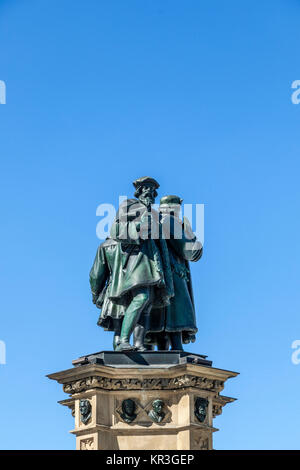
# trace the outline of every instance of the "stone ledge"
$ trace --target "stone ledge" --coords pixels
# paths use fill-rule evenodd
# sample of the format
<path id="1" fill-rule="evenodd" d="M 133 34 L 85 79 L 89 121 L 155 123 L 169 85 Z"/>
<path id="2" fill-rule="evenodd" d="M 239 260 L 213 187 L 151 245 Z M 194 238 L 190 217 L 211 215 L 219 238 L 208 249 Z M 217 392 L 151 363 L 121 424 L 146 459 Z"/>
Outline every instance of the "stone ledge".
<path id="1" fill-rule="evenodd" d="M 131 351 L 126 352 L 106 351 L 100 351 L 100 352 L 87 355 L 72 361 L 72 364 L 76 367 L 80 367 L 89 364 L 96 364 L 108 366 L 120 369 L 121 368 L 167 368 L 175 365 L 188 363 L 197 364 L 209 367 L 212 365 L 212 361 L 207 360 L 205 355 L 194 354 L 183 351 L 147 351 L 143 352 Z"/>
<path id="2" fill-rule="evenodd" d="M 48 378 L 56 381 L 61 384 L 69 384 L 75 381 L 79 381 L 84 379 L 97 377 L 109 380 L 127 380 L 134 379 L 141 380 L 148 379 L 151 377 L 170 379 L 177 377 L 180 375 L 191 375 L 195 377 L 204 377 L 207 379 L 225 381 L 229 378 L 235 377 L 239 374 L 232 371 L 210 367 L 207 367 L 199 364 L 185 363 L 168 367 L 154 368 L 150 366 L 143 368 L 119 368 L 96 364 L 87 364 L 47 375 Z"/>

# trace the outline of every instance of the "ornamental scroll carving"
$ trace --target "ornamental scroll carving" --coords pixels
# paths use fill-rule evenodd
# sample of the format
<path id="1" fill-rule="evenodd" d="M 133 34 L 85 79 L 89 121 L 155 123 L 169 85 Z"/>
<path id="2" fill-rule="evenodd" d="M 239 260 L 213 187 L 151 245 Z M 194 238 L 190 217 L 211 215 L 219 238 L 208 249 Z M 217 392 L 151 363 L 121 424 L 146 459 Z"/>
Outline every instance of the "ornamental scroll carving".
<path id="1" fill-rule="evenodd" d="M 210 448 L 210 440 L 208 435 L 201 433 L 193 433 L 191 437 L 191 450 L 209 450 Z"/>
<path id="2" fill-rule="evenodd" d="M 94 439 L 92 438 L 85 438 L 87 439 L 82 439 L 80 442 L 80 450 L 94 450 L 95 448 L 94 443 Z"/>
<path id="3" fill-rule="evenodd" d="M 108 390 L 161 390 L 168 389 L 168 390 L 185 388 L 188 387 L 194 387 L 204 390 L 208 390 L 219 393 L 224 387 L 224 382 L 219 380 L 187 375 L 183 375 L 175 378 L 139 379 L 135 378 L 119 379 L 115 379 L 99 376 L 94 376 L 70 382 L 63 385 L 64 392 L 71 394 L 78 393 L 93 388 L 98 388 Z"/>

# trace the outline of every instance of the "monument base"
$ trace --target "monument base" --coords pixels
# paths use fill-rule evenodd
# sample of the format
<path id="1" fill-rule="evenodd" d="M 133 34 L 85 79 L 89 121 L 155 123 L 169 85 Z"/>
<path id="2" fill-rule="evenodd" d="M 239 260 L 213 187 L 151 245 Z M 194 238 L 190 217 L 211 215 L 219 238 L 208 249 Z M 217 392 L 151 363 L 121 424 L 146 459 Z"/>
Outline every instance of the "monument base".
<path id="1" fill-rule="evenodd" d="M 71 396 L 59 403 L 70 408 L 75 419 L 75 428 L 70 432 L 76 435 L 76 449 L 81 450 L 209 450 L 213 448 L 213 433 L 218 430 L 213 425 L 214 416 L 221 414 L 223 406 L 236 399 L 220 395 L 226 379 L 237 376 L 236 372 L 213 368 L 211 361 L 207 361 L 205 356 L 187 353 L 182 351 L 121 352 L 104 351 L 79 358 L 73 362 L 74 368 L 48 375 L 52 379 L 63 385 L 63 391 Z"/>

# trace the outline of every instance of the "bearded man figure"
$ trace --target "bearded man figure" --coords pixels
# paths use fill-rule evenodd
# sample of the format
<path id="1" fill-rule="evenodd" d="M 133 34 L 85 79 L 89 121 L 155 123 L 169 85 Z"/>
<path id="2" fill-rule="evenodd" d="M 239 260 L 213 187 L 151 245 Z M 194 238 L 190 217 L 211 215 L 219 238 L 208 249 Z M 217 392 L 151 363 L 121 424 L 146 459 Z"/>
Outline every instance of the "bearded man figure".
<path id="1" fill-rule="evenodd" d="M 174 287 L 169 254 L 166 242 L 162 234 L 158 213 L 152 208 L 159 186 L 156 180 L 150 177 L 142 177 L 133 182 L 135 189 L 135 199 L 129 199 L 123 202 L 120 207 L 110 231 L 110 236 L 98 249 L 94 263 L 90 273 L 90 281 L 94 302 L 101 310 L 98 325 L 115 332 L 114 345 L 115 350 L 122 351 L 135 349 L 139 351 L 145 351 L 144 340 L 150 319 L 150 313 L 153 308 L 162 308 L 168 305 L 174 294 Z M 134 347 L 130 345 L 130 337 L 134 330 Z"/>

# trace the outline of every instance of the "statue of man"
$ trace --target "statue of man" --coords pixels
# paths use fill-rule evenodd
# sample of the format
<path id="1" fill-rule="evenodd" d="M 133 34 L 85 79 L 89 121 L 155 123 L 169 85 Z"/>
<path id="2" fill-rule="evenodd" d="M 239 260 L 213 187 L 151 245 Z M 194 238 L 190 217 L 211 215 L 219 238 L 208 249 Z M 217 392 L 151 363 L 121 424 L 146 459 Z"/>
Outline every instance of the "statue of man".
<path id="1" fill-rule="evenodd" d="M 194 413 L 198 420 L 202 423 L 204 422 L 207 414 L 207 408 L 209 403 L 208 399 L 202 397 L 198 397 L 195 402 Z"/>
<path id="2" fill-rule="evenodd" d="M 174 294 L 173 280 L 168 249 L 161 232 L 158 213 L 151 207 L 154 203 L 159 185 L 156 180 L 150 177 L 143 177 L 134 181 L 135 193 L 135 198 L 124 201 L 120 207 L 110 232 L 110 237 L 98 249 L 94 263 L 90 273 L 90 281 L 94 303 L 101 308 L 101 313 L 98 323 L 106 329 L 115 331 L 114 348 L 118 351 L 123 351 L 135 349 L 142 351 L 146 349 L 144 345 L 144 339 L 148 326 L 150 313 L 153 308 L 161 308 L 169 304 Z M 134 347 L 130 345 L 130 336 L 135 329 L 135 336 Z"/>
<path id="3" fill-rule="evenodd" d="M 91 411 L 91 403 L 88 401 L 90 400 L 82 399 L 81 398 L 79 405 L 80 413 L 80 417 L 81 421 L 85 424 L 90 420 L 92 414 Z"/>
<path id="4" fill-rule="evenodd" d="M 162 308 L 152 310 L 148 327 L 146 339 L 148 343 L 157 345 L 159 350 L 168 350 L 170 345 L 172 350 L 183 350 L 182 343 L 186 344 L 195 341 L 195 335 L 197 331 L 192 284 L 189 265 L 189 261 L 198 261 L 202 255 L 202 245 L 196 238 L 186 217 L 181 220 L 180 216 L 182 199 L 177 196 L 171 195 L 161 198 L 160 204 L 161 223 L 164 236 L 167 242 L 173 278 L 174 296 L 170 299 L 170 303 Z"/>
<path id="5" fill-rule="evenodd" d="M 159 423 L 164 419 L 165 415 L 164 411 L 163 413 L 164 402 L 160 399 L 155 399 L 152 403 L 152 407 L 148 414 L 148 415 L 154 422 Z"/>
<path id="6" fill-rule="evenodd" d="M 135 420 L 137 416 L 135 412 L 136 408 L 135 402 L 131 399 L 124 399 L 121 406 L 122 412 L 118 412 L 123 420 L 129 424 Z"/>

